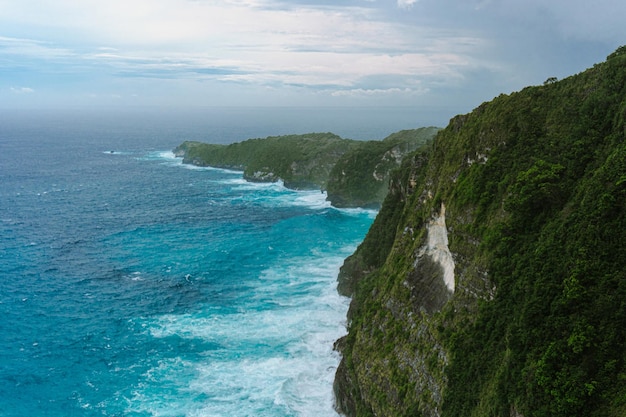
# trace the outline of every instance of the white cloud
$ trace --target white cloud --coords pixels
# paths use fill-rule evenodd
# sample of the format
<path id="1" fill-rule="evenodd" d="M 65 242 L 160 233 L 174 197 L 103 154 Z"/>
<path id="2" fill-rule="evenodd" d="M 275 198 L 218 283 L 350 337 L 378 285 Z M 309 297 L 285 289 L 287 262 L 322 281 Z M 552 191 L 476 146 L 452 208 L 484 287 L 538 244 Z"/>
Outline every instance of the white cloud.
<path id="1" fill-rule="evenodd" d="M 10 87 L 11 92 L 12 92 L 16 94 L 29 94 L 34 93 L 35 90 L 29 87 Z"/>
<path id="2" fill-rule="evenodd" d="M 34 39 L 4 37 L 0 36 L 0 52 L 4 55 L 10 55 L 36 57 L 44 59 L 67 57 L 75 56 L 76 55 L 67 48 L 56 47 L 53 43 Z"/>
<path id="3" fill-rule="evenodd" d="M 401 88 L 393 87 L 395 88 L 378 89 L 380 88 L 369 89 L 361 88 L 341 90 L 334 91 L 330 94 L 335 97 L 350 97 L 355 98 L 379 96 L 401 95 L 399 94 L 408 95 L 421 95 L 426 93 L 430 90 L 426 89 Z"/>
<path id="4" fill-rule="evenodd" d="M 412 7 L 417 1 L 418 0 L 397 0 L 398 7 L 408 9 Z"/>
<path id="5" fill-rule="evenodd" d="M 144 97 L 161 93 L 165 98 L 175 86 L 208 85 L 221 92 L 252 90 L 284 93 L 309 89 L 312 93 L 338 91 L 335 96 L 374 97 L 389 91 L 406 95 L 405 89 L 430 92 L 433 97 L 441 90 L 447 93 L 482 74 L 487 86 L 476 90 L 489 91 L 475 101 L 489 99 L 495 84 L 499 90 L 510 91 L 533 82 L 537 65 L 547 65 L 545 57 L 555 56 L 554 62 L 560 63 L 562 56 L 543 49 L 546 44 L 562 46 L 547 35 L 566 39 L 601 38 L 620 39 L 626 37 L 626 26 L 618 22 L 626 7 L 618 0 L 600 0 L 604 10 L 591 13 L 581 0 L 568 3 L 533 0 L 451 0 L 444 2 L 422 2 L 418 0 L 325 2 L 274 0 L 83 0 L 60 0 L 45 2 L 38 0 L 0 0 L 0 68 L 4 73 L 1 88 L 22 84 L 39 86 L 48 81 L 46 92 L 59 88 L 59 92 L 90 88 L 101 93 L 114 84 L 126 98 L 137 90 Z M 533 60 L 516 51 L 532 51 Z M 43 81 L 28 79 L 25 74 L 42 77 Z M 609 25 L 598 24 L 603 18 Z M 29 39 L 20 38 L 27 32 Z"/>
<path id="6" fill-rule="evenodd" d="M 445 44 L 458 46 L 460 37 L 453 33 L 408 26 L 385 20 L 377 14 L 374 6 L 364 7 L 292 5 L 288 6 L 268 0 L 236 1 L 134 0 L 130 6 L 126 1 L 114 0 L 104 3 L 81 0 L 60 0 L 45 4 L 30 15 L 30 19 L 38 19 L 38 13 L 59 18 L 45 20 L 60 26 L 80 40 L 86 39 L 88 43 L 70 51 L 35 41 L 29 43 L 30 56 L 45 48 L 49 49 L 48 54 L 39 54 L 40 58 L 56 53 L 58 57 L 75 56 L 75 66 L 92 65 L 99 71 L 106 69 L 125 76 L 146 77 L 213 79 L 270 85 L 292 85 L 313 86 L 334 85 L 348 87 L 357 85 L 365 77 L 392 75 L 408 75 L 416 77 L 454 77 L 467 62 L 467 57 L 450 51 Z M 405 0 L 406 5 L 411 4 L 416 0 Z M 71 7 L 71 18 L 66 16 Z M 27 4 L 35 0 L 22 0 Z"/>

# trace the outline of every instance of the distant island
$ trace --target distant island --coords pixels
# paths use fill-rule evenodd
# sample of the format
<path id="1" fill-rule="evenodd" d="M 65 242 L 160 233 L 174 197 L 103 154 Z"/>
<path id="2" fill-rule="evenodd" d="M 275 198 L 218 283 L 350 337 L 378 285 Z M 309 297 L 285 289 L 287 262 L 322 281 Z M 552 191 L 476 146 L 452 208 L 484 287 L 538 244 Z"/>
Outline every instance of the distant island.
<path id="1" fill-rule="evenodd" d="M 190 141 L 184 142 L 173 150 L 175 155 L 183 158 L 184 163 L 243 171 L 243 178 L 253 182 L 271 182 L 282 181 L 288 189 L 317 189 L 327 192 L 327 197 L 333 206 L 345 208 L 350 207 L 379 208 L 387 194 L 390 173 L 399 166 L 406 155 L 426 145 L 440 130 L 434 126 L 416 129 L 399 131 L 380 141 L 361 141 L 342 138 L 332 133 L 315 133 L 251 139 L 227 145 L 221 145 Z"/>

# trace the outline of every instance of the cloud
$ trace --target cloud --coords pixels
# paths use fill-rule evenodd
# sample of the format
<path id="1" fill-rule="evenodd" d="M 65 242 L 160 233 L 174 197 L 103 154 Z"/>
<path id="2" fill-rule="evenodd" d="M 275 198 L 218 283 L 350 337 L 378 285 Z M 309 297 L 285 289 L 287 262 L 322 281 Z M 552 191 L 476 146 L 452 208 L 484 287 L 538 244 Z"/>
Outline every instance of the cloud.
<path id="1" fill-rule="evenodd" d="M 35 90 L 29 87 L 10 87 L 11 92 L 17 94 L 30 94 L 35 92 Z"/>
<path id="2" fill-rule="evenodd" d="M 66 48 L 56 47 L 53 43 L 41 40 L 24 38 L 6 37 L 0 36 L 0 57 L 4 55 L 36 57 L 42 59 L 46 59 L 68 57 L 76 56 L 70 49 Z"/>
<path id="3" fill-rule="evenodd" d="M 90 68 L 99 73 L 109 71 L 112 76 L 144 78 L 215 80 L 275 86 L 281 85 L 357 87 L 363 78 L 374 76 L 409 75 L 413 77 L 458 77 L 461 68 L 468 64 L 467 56 L 451 51 L 450 45 L 461 45 L 468 40 L 453 32 L 413 27 L 382 19 L 375 6 L 315 6 L 304 4 L 287 4 L 268 0 L 246 1 L 229 1 L 137 0 L 120 15 L 121 0 L 112 0 L 95 8 L 99 22 L 95 22 L 96 12 L 79 2 L 60 0 L 56 5 L 74 6 L 72 23 L 55 19 L 57 25 L 69 23 L 67 31 L 87 35 L 82 38 L 102 40 L 101 45 L 81 45 L 73 50 L 57 48 L 52 44 L 32 40 L 20 42 L 28 46 L 23 48 L 22 53 L 38 60 L 34 65 L 63 64 L 68 72 Z M 47 4 L 50 15 L 58 15 L 64 7 Z M 66 63 L 68 57 L 75 59 Z"/>
<path id="4" fill-rule="evenodd" d="M 363 97 L 384 96 L 397 95 L 401 94 L 406 95 L 420 95 L 424 94 L 428 92 L 428 90 L 424 90 L 408 88 L 391 88 L 381 89 L 377 88 L 369 89 L 361 88 L 341 90 L 333 91 L 330 95 L 337 97 Z"/>
<path id="5" fill-rule="evenodd" d="M 406 9 L 410 9 L 417 1 L 418 0 L 397 0 L 398 7 Z"/>
<path id="6" fill-rule="evenodd" d="M 580 39 L 611 42 L 626 38 L 626 28 L 618 18 L 626 13 L 626 3 L 618 0 L 598 0 L 603 7 L 590 9 L 583 1 L 551 2 L 536 0 L 453 0 L 437 1 L 397 0 L 393 2 L 354 0 L 134 0 L 130 3 L 126 0 L 58 0 L 51 2 L 36 0 L 0 1 L 0 70 L 3 74 L 0 85 L 6 91 L 12 85 L 31 85 L 47 92 L 57 90 L 59 94 L 80 89 L 102 93 L 114 85 L 125 98 L 140 90 L 142 98 L 159 95 L 166 97 L 179 88 L 181 96 L 197 97 L 201 95 L 195 88 L 202 84 L 204 94 L 215 96 L 211 91 L 219 91 L 222 97 L 253 91 L 267 91 L 283 96 L 308 92 L 318 96 L 376 98 L 391 93 L 414 97 L 425 90 L 430 100 L 437 94 L 448 94 L 439 100 L 460 101 L 450 93 L 460 87 L 473 93 L 464 95 L 463 100 L 480 102 L 490 98 L 493 91 L 511 91 L 553 75 L 562 76 L 585 68 L 572 68 L 572 62 L 599 62 L 589 57 L 589 51 L 599 51 L 600 60 L 613 50 L 588 42 L 586 49 L 579 48 Z M 471 84 L 477 74 L 483 74 L 484 88 Z"/>

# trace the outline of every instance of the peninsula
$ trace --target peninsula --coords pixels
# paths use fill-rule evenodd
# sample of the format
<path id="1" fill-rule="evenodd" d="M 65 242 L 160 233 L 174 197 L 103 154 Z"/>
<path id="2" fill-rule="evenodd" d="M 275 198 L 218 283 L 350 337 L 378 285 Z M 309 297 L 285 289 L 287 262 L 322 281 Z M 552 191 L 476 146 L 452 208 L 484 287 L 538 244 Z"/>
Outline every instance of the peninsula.
<path id="1" fill-rule="evenodd" d="M 252 139 L 228 145 L 220 145 L 186 141 L 173 150 L 176 155 L 183 158 L 183 162 L 200 166 L 209 166 L 243 171 L 244 178 L 249 181 L 260 182 L 271 182 L 282 181 L 286 187 L 294 189 L 319 189 L 327 192 L 328 199 L 335 207 L 360 207 L 379 208 L 388 190 L 388 185 L 391 171 L 399 167 L 404 156 L 428 143 L 440 129 L 433 127 L 429 127 L 397 132 L 381 141 L 361 141 L 345 139 L 331 133 L 317 133 L 271 137 L 260 139 Z"/>

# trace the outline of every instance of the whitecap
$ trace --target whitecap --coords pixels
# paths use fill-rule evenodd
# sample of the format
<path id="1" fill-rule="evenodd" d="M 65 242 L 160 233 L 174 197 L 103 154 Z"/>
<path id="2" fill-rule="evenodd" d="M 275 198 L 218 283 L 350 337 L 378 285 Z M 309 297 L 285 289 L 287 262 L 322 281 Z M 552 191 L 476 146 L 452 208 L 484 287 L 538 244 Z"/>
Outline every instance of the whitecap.
<path id="1" fill-rule="evenodd" d="M 173 159 L 163 158 L 165 160 L 165 164 L 182 168 L 189 170 L 198 171 L 211 171 L 218 172 L 226 174 L 231 174 L 241 176 L 242 172 L 237 170 L 207 166 L 202 166 L 188 163 L 184 163 L 182 157 L 174 157 Z"/>
<path id="2" fill-rule="evenodd" d="M 284 192 L 288 190 L 284 185 L 283 181 L 280 180 L 275 182 L 252 182 L 247 180 L 243 178 L 238 178 L 234 179 L 230 179 L 217 181 L 220 183 L 232 185 L 236 185 L 236 189 L 235 187 L 234 190 L 246 191 L 246 190 L 253 191 L 261 191 L 270 190 L 278 192 Z"/>
<path id="3" fill-rule="evenodd" d="M 129 275 L 128 276 L 129 279 L 133 281 L 143 281 L 143 278 L 141 272 L 134 272 Z"/>
<path id="4" fill-rule="evenodd" d="M 174 336 L 191 340 L 197 339 L 216 344 L 221 348 L 205 353 L 202 360 L 183 364 L 175 360 L 164 360 L 147 373 L 148 380 L 157 381 L 172 381 L 175 386 L 186 386 L 185 396 L 204 399 L 196 404 L 187 398 L 165 397 L 152 391 L 149 386 L 138 390 L 135 405 L 131 411 L 160 410 L 166 400 L 172 409 L 188 416 L 219 415 L 266 415 L 337 416 L 333 406 L 332 382 L 340 357 L 333 349 L 333 342 L 345 334 L 345 318 L 349 303 L 348 299 L 339 295 L 336 290 L 336 277 L 343 258 L 355 248 L 351 246 L 332 253 L 322 251 L 314 255 L 295 257 L 263 271 L 244 308 L 233 310 L 210 307 L 199 313 L 169 314 L 142 320 L 145 325 L 144 330 L 152 337 L 160 339 Z"/>
<path id="5" fill-rule="evenodd" d="M 215 181 L 216 183 L 221 184 L 227 185 L 246 186 L 250 184 L 250 183 L 244 179 L 240 177 L 238 178 L 234 178 L 220 179 Z M 249 189 L 255 189 L 254 185 L 253 187 L 251 185 Z M 257 188 L 261 188 L 259 187 L 255 187 Z"/>
<path id="6" fill-rule="evenodd" d="M 347 215 L 355 217 L 359 217 L 366 214 L 368 218 L 373 219 L 376 217 L 379 211 L 377 209 L 373 209 L 363 208 L 358 207 L 356 208 L 334 208 L 337 210 Z"/>
<path id="7" fill-rule="evenodd" d="M 291 204 L 298 206 L 303 206 L 308 207 L 314 209 L 326 209 L 332 207 L 330 201 L 327 200 L 327 196 L 326 192 L 314 191 L 298 191 L 295 198 Z"/>

